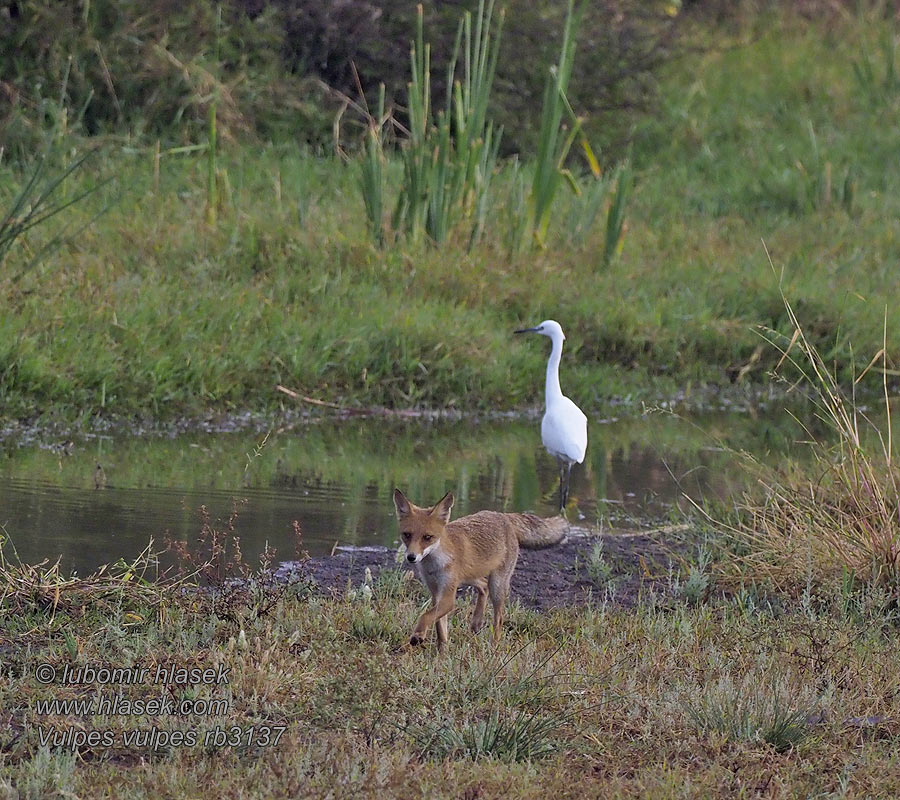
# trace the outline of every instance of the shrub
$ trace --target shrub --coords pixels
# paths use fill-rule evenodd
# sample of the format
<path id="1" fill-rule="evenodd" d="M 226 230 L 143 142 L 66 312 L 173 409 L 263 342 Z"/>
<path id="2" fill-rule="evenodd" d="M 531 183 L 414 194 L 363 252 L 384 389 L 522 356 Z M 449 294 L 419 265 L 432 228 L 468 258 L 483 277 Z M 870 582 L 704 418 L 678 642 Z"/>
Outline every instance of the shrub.
<path id="1" fill-rule="evenodd" d="M 88 4 L 61 4 L 45 0 L 17 0 L 0 6 L 0 138 L 30 147 L 47 120 L 65 117 L 67 126 L 90 135 L 112 132 L 190 140 L 203 128 L 213 88 L 219 95 L 219 125 L 225 137 L 253 131 L 264 136 L 298 137 L 319 147 L 330 146 L 338 95 L 358 97 L 353 64 L 374 108 L 380 83 L 385 83 L 388 106 L 405 106 L 411 33 L 415 27 L 416 6 L 400 0 L 233 0 L 198 0 L 187 5 L 168 0 L 95 0 Z M 628 137 L 629 123 L 617 114 L 624 109 L 648 107 L 654 95 L 656 70 L 677 50 L 686 18 L 677 2 L 648 4 L 635 0 L 599 0 L 591 3 L 577 40 L 579 57 L 569 94 L 572 106 L 596 121 L 590 135 L 600 134 L 612 151 Z M 497 67 L 496 122 L 504 127 L 504 153 L 536 150 L 537 123 L 532 110 L 539 106 L 549 66 L 557 59 L 566 4 L 506 0 L 507 25 Z M 424 3 L 424 26 L 432 33 L 433 90 L 443 97 L 460 12 L 477 12 L 478 0 L 462 0 L 457 3 Z M 220 59 L 214 64 L 217 7 L 221 6 L 224 24 Z M 354 140 L 359 131 L 347 130 Z"/>

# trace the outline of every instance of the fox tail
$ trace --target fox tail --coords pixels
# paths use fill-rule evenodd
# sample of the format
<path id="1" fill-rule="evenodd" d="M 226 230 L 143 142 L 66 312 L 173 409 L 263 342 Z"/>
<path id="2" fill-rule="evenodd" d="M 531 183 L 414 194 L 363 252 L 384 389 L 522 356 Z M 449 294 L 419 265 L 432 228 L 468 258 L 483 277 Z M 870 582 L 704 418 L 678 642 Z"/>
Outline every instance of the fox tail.
<path id="1" fill-rule="evenodd" d="M 566 536 L 569 526 L 567 521 L 562 515 L 547 519 L 529 513 L 521 514 L 523 525 L 517 528 L 517 535 L 519 543 L 522 547 L 533 549 L 548 547 L 560 543 Z"/>

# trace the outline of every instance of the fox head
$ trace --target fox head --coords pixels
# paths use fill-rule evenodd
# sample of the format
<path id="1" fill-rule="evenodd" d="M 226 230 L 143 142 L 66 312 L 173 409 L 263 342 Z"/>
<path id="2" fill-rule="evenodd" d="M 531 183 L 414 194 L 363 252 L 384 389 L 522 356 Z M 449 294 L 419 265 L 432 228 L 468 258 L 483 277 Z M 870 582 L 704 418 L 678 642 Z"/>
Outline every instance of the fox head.
<path id="1" fill-rule="evenodd" d="M 408 500 L 399 489 L 394 489 L 394 503 L 398 518 L 401 539 L 407 550 L 406 560 L 411 563 L 417 563 L 438 547 L 446 525 L 449 521 L 454 498 L 450 491 L 431 509 L 417 507 Z"/>

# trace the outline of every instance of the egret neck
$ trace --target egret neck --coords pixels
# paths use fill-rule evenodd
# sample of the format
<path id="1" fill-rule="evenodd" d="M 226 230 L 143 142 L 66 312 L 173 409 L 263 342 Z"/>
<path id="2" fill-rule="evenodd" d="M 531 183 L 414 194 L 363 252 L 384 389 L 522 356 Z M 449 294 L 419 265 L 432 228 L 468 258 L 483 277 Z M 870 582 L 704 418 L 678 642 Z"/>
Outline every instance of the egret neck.
<path id="1" fill-rule="evenodd" d="M 547 365 L 545 393 L 545 403 L 548 408 L 552 402 L 563 398 L 559 378 L 559 367 L 564 337 L 561 332 L 551 337 L 552 343 L 552 348 Z"/>

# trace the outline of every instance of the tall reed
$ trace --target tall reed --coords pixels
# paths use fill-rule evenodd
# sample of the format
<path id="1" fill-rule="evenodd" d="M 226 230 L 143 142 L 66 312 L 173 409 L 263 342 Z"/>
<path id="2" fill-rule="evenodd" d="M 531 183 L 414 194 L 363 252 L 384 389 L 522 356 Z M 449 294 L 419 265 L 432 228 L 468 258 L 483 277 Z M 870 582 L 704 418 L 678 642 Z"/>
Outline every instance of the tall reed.
<path id="1" fill-rule="evenodd" d="M 882 103 L 894 96 L 900 89 L 900 72 L 897 67 L 897 38 L 892 25 L 884 30 L 879 44 L 881 65 L 877 63 L 878 58 L 872 55 L 864 41 L 860 48 L 860 58 L 852 60 L 852 67 L 859 89 L 874 103 L 878 102 Z"/>
<path id="2" fill-rule="evenodd" d="M 69 180 L 75 173 L 84 170 L 86 163 L 97 153 L 95 148 L 77 157 L 54 175 L 47 177 L 47 154 L 43 154 L 36 160 L 30 175 L 15 195 L 0 219 L 0 271 L 4 267 L 7 256 L 15 243 L 26 234 L 95 192 L 109 180 L 99 182 L 70 196 L 63 192 Z M 39 247 L 33 248 L 30 257 L 11 278 L 16 281 L 72 236 L 65 226 Z"/>
<path id="3" fill-rule="evenodd" d="M 216 119 L 216 101 L 214 96 L 210 103 L 208 114 L 208 124 L 207 133 L 208 137 L 207 150 L 207 194 L 206 217 L 207 224 L 214 228 L 217 220 L 217 206 L 218 198 L 216 172 L 216 144 L 217 140 Z"/>
<path id="4" fill-rule="evenodd" d="M 493 26 L 494 0 L 480 0 L 476 17 L 467 11 L 460 20 L 452 56 L 447 68 L 447 91 L 444 107 L 435 114 L 432 108 L 431 85 L 431 49 L 424 39 L 423 8 L 418 6 L 416 38 L 411 50 L 411 78 L 408 97 L 409 133 L 402 147 L 403 179 L 393 217 L 393 226 L 416 240 L 424 232 L 436 245 L 445 242 L 451 230 L 465 219 L 471 223 L 470 243 L 476 241 L 484 225 L 490 179 L 495 167 L 501 134 L 487 118 L 487 109 L 495 72 L 503 23 L 503 12 Z M 455 75 L 461 54 L 462 58 L 462 77 Z"/>
<path id="5" fill-rule="evenodd" d="M 581 246 L 601 213 L 605 203 L 609 207 L 608 198 L 613 175 L 604 175 L 599 178 L 589 182 L 574 196 L 566 228 L 566 239 L 570 245 Z"/>
<path id="6" fill-rule="evenodd" d="M 542 247 L 546 245 L 552 209 L 557 192 L 562 181 L 566 179 L 577 193 L 579 188 L 572 174 L 565 169 L 565 161 L 576 139 L 580 137 L 583 149 L 594 174 L 599 176 L 599 166 L 581 127 L 581 120 L 576 117 L 567 98 L 567 91 L 572 72 L 576 48 L 575 36 L 580 25 L 587 5 L 586 0 L 575 9 L 574 0 L 569 0 L 558 64 L 550 69 L 544 90 L 538 148 L 530 198 L 532 229 L 536 243 Z M 572 128 L 566 137 L 562 118 L 566 113 L 571 118 Z"/>
<path id="7" fill-rule="evenodd" d="M 207 198 L 206 217 L 207 223 L 212 227 L 216 225 L 218 197 L 216 168 L 218 83 L 214 83 L 212 90 L 207 121 Z M 218 66 L 220 52 L 222 11 L 221 6 L 217 6 L 215 60 L 215 68 Z"/>
<path id="8" fill-rule="evenodd" d="M 384 161 L 383 136 L 385 93 L 385 87 L 382 83 L 379 88 L 379 95 L 376 118 L 369 115 L 363 157 L 360 166 L 360 185 L 363 196 L 367 218 L 372 234 L 379 247 L 384 243 L 383 201 L 384 187 L 383 167 Z"/>
<path id="9" fill-rule="evenodd" d="M 609 265 L 611 261 L 621 253 L 624 243 L 625 219 L 625 209 L 632 182 L 632 172 L 630 164 L 627 160 L 617 168 L 615 179 L 616 187 L 607 211 L 605 242 L 604 247 L 604 265 Z"/>

